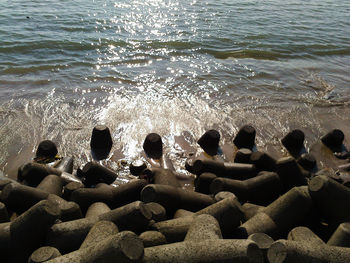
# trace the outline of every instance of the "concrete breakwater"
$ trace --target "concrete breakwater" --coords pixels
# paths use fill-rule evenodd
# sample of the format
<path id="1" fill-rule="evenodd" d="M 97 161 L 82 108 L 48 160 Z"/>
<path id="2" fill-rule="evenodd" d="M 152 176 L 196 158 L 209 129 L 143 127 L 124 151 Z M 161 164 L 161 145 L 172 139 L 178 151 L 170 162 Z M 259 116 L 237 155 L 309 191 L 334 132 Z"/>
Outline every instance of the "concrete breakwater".
<path id="1" fill-rule="evenodd" d="M 330 262 L 341 263 L 350 262 L 350 179 L 348 162 L 350 155 L 344 144 L 344 133 L 336 128 L 320 138 L 320 143 L 330 151 L 329 157 L 339 164 L 338 171 L 321 166 L 316 158 L 304 149 L 304 133 L 300 130 L 293 130 L 280 139 L 289 155 L 276 159 L 267 152 L 258 151 L 255 144 L 256 130 L 250 125 L 243 126 L 233 139 L 234 151 L 230 161 L 226 160 L 220 147 L 220 134 L 215 130 L 208 130 L 197 141 L 203 151 L 189 158 L 185 167 L 195 178 L 193 191 L 181 187 L 182 176 L 177 173 L 169 161 L 164 159 L 162 137 L 153 132 L 145 137 L 143 148 L 146 158 L 130 163 L 130 172 L 135 179 L 119 186 L 113 184 L 118 176 L 117 172 L 103 165 L 99 161 L 107 157 L 113 143 L 107 126 L 99 125 L 94 128 L 90 145 L 94 160 L 75 170 L 72 158 L 58 158 L 56 145 L 50 141 L 44 141 L 39 144 L 34 160 L 19 167 L 17 181 L 1 176 L 0 185 L 0 252 L 1 262 L 176 262 L 272 262 Z"/>

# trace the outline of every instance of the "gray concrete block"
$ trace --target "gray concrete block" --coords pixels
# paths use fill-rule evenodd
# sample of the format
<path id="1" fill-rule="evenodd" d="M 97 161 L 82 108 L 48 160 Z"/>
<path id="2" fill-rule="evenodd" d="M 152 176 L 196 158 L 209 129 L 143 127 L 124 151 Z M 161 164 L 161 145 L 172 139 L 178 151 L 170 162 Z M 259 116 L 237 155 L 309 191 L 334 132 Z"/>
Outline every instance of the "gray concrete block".
<path id="1" fill-rule="evenodd" d="M 200 241 L 208 239 L 222 239 L 222 236 L 219 224 L 217 220 L 212 216 L 207 214 L 203 214 L 195 217 L 189 228 L 185 237 L 185 241 Z"/>
<path id="2" fill-rule="evenodd" d="M 175 243 L 153 247 L 145 248 L 144 255 L 142 262 L 145 263 L 184 263 L 182 262 L 191 263 L 218 263 L 216 262 L 227 263 L 231 262 L 240 263 L 263 263 L 263 258 L 262 253 L 258 247 L 253 241 L 247 240 L 214 239 L 207 239 L 209 240 L 197 241 L 187 241 Z"/>

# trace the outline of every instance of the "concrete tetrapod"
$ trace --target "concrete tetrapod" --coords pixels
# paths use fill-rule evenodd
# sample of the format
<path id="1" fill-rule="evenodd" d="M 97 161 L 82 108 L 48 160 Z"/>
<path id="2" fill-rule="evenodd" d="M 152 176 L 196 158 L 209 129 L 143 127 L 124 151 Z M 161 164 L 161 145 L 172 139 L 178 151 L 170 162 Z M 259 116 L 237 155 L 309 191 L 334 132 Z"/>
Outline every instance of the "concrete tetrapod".
<path id="1" fill-rule="evenodd" d="M 147 208 L 152 214 L 152 221 L 153 219 L 156 223 L 157 222 L 161 221 L 166 220 L 166 211 L 164 207 L 157 203 L 153 202 L 149 203 L 146 203 L 145 205 Z"/>
<path id="2" fill-rule="evenodd" d="M 52 174 L 45 177 L 36 188 L 51 194 L 54 194 L 58 196 L 62 196 L 63 187 L 64 183 L 63 179 L 59 176 L 55 175 Z"/>
<path id="3" fill-rule="evenodd" d="M 109 237 L 118 233 L 119 231 L 117 227 L 113 222 L 107 221 L 99 221 L 92 227 L 80 247 L 80 249 L 81 249 L 97 245 L 100 242 Z"/>
<path id="4" fill-rule="evenodd" d="M 2 191 L 0 198 L 7 208 L 13 211 L 21 213 L 25 211 L 40 201 L 47 199 L 49 193 L 36 188 L 15 183 L 10 183 L 5 186 Z"/>
<path id="5" fill-rule="evenodd" d="M 48 230 L 60 216 L 60 211 L 58 207 L 52 202 L 45 200 L 38 203 L 19 216 L 14 221 L 10 223 L 11 245 L 11 258 L 12 262 L 22 262 L 23 260 L 27 260 L 33 251 L 41 246 L 45 240 L 46 234 Z"/>
<path id="6" fill-rule="evenodd" d="M 226 178 L 217 178 L 213 180 L 210 187 L 211 193 L 215 194 L 221 191 L 228 191 L 234 193 L 237 197 L 240 202 L 244 202 L 249 201 L 255 204 L 261 205 L 265 205 L 269 204 L 277 198 L 281 192 L 282 186 L 279 177 L 276 173 L 272 172 L 266 172 L 264 171 L 259 173 L 256 177 L 241 181 L 239 180 L 234 180 Z"/>
<path id="7" fill-rule="evenodd" d="M 20 182 L 24 180 L 31 186 L 36 186 L 47 176 L 51 174 L 53 174 L 59 176 L 61 175 L 62 171 L 59 170 L 55 168 L 50 167 L 50 166 L 34 162 L 30 162 L 20 167 L 19 166 L 17 178 Z"/>
<path id="8" fill-rule="evenodd" d="M 207 239 L 222 239 L 222 235 L 221 232 L 220 227 L 217 220 L 212 216 L 207 214 L 203 214 L 195 217 L 190 227 L 189 228 L 185 238 L 185 241 L 201 241 Z"/>
<path id="9" fill-rule="evenodd" d="M 166 185 L 157 185 L 152 184 L 145 186 L 141 193 L 141 200 L 147 203 L 151 202 L 155 202 L 160 204 L 165 207 L 168 213 L 170 209 L 171 210 L 176 210 L 180 208 L 195 212 L 208 206 L 214 203 L 214 199 L 208 195 L 203 194 L 170 186 Z"/>
<path id="10" fill-rule="evenodd" d="M 0 202 L 0 223 L 9 222 L 9 218 L 7 209 L 4 203 Z"/>
<path id="11" fill-rule="evenodd" d="M 175 174 L 169 169 L 159 168 L 148 168 L 143 171 L 142 174 L 149 178 L 150 182 L 154 184 L 169 185 L 175 187 L 181 187 L 181 186 L 177 179 Z"/>
<path id="12" fill-rule="evenodd" d="M 233 262 L 238 263 L 264 263 L 262 253 L 258 247 L 253 241 L 247 240 L 217 239 L 207 239 L 209 240 L 195 241 L 186 241 L 153 247 L 145 248 L 144 252 L 144 256 L 142 260 L 143 263 L 218 263 L 216 262 L 225 263 L 229 263 Z"/>
<path id="13" fill-rule="evenodd" d="M 309 191 L 312 198 L 315 204 L 318 209 L 322 214 L 329 222 L 328 223 L 336 224 L 337 225 L 344 222 L 350 222 L 350 202 L 345 201 L 350 199 L 350 189 L 328 177 L 323 175 L 320 175 L 313 178 L 309 183 Z"/>
<path id="14" fill-rule="evenodd" d="M 61 214 L 59 219 L 64 222 L 78 219 L 82 218 L 82 213 L 79 206 L 74 202 L 69 202 L 60 197 L 53 194 L 50 194 L 47 199 L 48 200 L 52 202 L 61 210 Z"/>
<path id="15" fill-rule="evenodd" d="M 95 185 L 99 183 L 104 183 L 109 184 L 113 183 L 118 176 L 118 174 L 112 170 L 104 166 L 103 166 L 97 162 L 93 161 L 94 162 L 89 162 L 83 167 L 82 171 L 82 175 L 84 178 L 84 184 L 87 186 Z"/>
<path id="16" fill-rule="evenodd" d="M 295 241 L 285 240 L 278 240 L 272 244 L 268 252 L 268 258 L 270 263 L 294 263 L 298 262 L 309 263 L 341 263 L 350 262 L 350 248 L 337 247 L 333 246 L 323 245 L 319 245 L 315 246 L 314 244 L 306 242 Z"/>
<path id="17" fill-rule="evenodd" d="M 92 204 L 91 204 L 87 210 L 86 214 L 85 215 L 86 218 L 89 217 L 99 216 L 100 215 L 108 212 L 112 210 L 104 203 L 102 202 L 97 202 Z"/>
<path id="18" fill-rule="evenodd" d="M 290 230 L 301 222 L 312 207 L 312 201 L 306 186 L 299 187 L 294 187 L 285 194 L 280 197 L 268 206 L 261 212 L 258 213 L 243 224 L 238 229 L 240 234 L 243 238 L 255 233 L 264 233 L 275 239 L 287 234 Z"/>
<path id="19" fill-rule="evenodd" d="M 240 205 L 235 198 L 227 198 L 203 209 L 197 212 L 192 216 L 179 217 L 179 218 L 164 221 L 153 224 L 152 227 L 163 234 L 169 242 L 176 242 L 183 241 L 188 230 L 192 223 L 193 223 L 194 217 L 203 214 L 208 214 L 212 216 L 217 219 L 220 226 L 221 231 L 224 236 L 230 236 L 235 229 L 239 226 L 244 217 L 243 213 L 240 209 Z"/>
<path id="20" fill-rule="evenodd" d="M 198 176 L 197 177 L 194 182 L 195 187 L 195 191 L 198 192 L 205 194 L 210 194 L 210 186 L 213 180 L 217 178 L 217 177 L 215 174 L 211 173 L 203 173 Z"/>
<path id="21" fill-rule="evenodd" d="M 242 148 L 237 151 L 234 159 L 234 163 L 249 163 L 252 152 L 250 149 L 244 148 Z"/>
<path id="22" fill-rule="evenodd" d="M 274 240 L 269 236 L 263 233 L 254 233 L 248 237 L 248 240 L 252 240 L 253 241 L 257 244 L 259 248 L 262 252 L 264 257 L 265 262 L 268 262 L 267 258 L 267 254 L 268 250 L 270 247 L 274 242 Z"/>
<path id="23" fill-rule="evenodd" d="M 275 171 L 276 167 L 276 160 L 268 154 L 264 152 L 256 151 L 257 152 L 253 152 L 250 156 L 250 163 L 255 165 L 257 172 L 264 171 Z"/>
<path id="24" fill-rule="evenodd" d="M 254 204 L 249 203 L 245 203 L 241 206 L 244 216 L 245 220 L 243 221 L 247 221 L 258 213 L 263 211 L 264 208 L 265 210 L 265 206 L 262 206 Z"/>
<path id="25" fill-rule="evenodd" d="M 84 188 L 84 184 L 83 184 L 79 182 L 73 182 L 66 184 L 63 188 L 63 198 L 67 200 L 70 200 L 71 193 L 80 188 Z"/>
<path id="26" fill-rule="evenodd" d="M 240 128 L 238 132 L 233 141 L 233 142 L 236 146 L 238 149 L 245 148 L 252 149 L 255 143 L 255 141 L 256 131 L 254 127 L 250 125 L 244 125 L 244 126 Z"/>
<path id="27" fill-rule="evenodd" d="M 144 249 L 142 241 L 137 235 L 132 232 L 128 231 L 124 231 L 117 234 L 107 238 L 93 246 L 90 246 L 86 248 L 77 250 L 68 254 L 62 256 L 46 262 L 50 263 L 90 263 L 112 263 L 116 262 L 120 263 L 139 262 L 143 255 Z"/>
<path id="28" fill-rule="evenodd" d="M 325 244 L 319 237 L 308 228 L 307 227 L 299 226 L 300 227 L 296 227 L 291 230 L 288 235 L 288 240 L 294 241 L 305 242 L 312 244 L 316 246 Z"/>
<path id="29" fill-rule="evenodd" d="M 256 176 L 257 172 L 255 167 L 253 164 L 237 163 L 221 162 L 207 159 L 201 160 L 203 159 L 198 159 L 194 161 L 192 169 L 195 174 L 199 175 L 203 173 L 212 173 L 219 177 L 225 177 L 237 180 L 243 180 L 251 178 Z"/>
<path id="30" fill-rule="evenodd" d="M 237 197 L 232 193 L 227 191 L 222 191 L 218 192 L 217 194 L 215 194 L 214 198 L 216 202 L 218 202 L 227 198 L 234 198 L 238 201 Z"/>
<path id="31" fill-rule="evenodd" d="M 296 161 L 294 158 L 289 156 L 290 157 L 284 157 L 277 160 L 276 165 L 276 171 L 279 176 L 282 183 L 284 192 L 285 192 L 296 186 L 307 185 L 307 181 Z"/>
<path id="32" fill-rule="evenodd" d="M 28 260 L 28 263 L 42 263 L 55 258 L 61 256 L 60 252 L 55 248 L 53 247 L 46 246 L 38 249 L 33 252 Z"/>
<path id="33" fill-rule="evenodd" d="M 189 216 L 192 216 L 196 213 L 188 211 L 183 209 L 180 209 L 176 210 L 176 211 L 173 218 L 175 219 L 177 218 Z"/>
<path id="34" fill-rule="evenodd" d="M 346 247 L 350 247 L 350 223 L 347 222 L 345 223 L 340 224 L 329 240 L 328 239 L 327 245 L 334 246 Z"/>
<path id="35" fill-rule="evenodd" d="M 65 157 L 58 162 L 60 163 L 55 164 L 54 167 L 55 168 L 63 172 L 70 173 L 70 175 L 73 171 L 74 162 L 74 158 L 72 157 Z"/>
<path id="36" fill-rule="evenodd" d="M 76 177 L 71 174 L 50 166 L 38 163 L 32 162 L 33 163 L 28 163 L 22 166 L 18 169 L 18 176 L 17 174 L 18 181 L 25 181 L 31 186 L 36 186 L 47 176 L 51 174 L 53 174 L 61 177 L 62 179 L 66 184 L 72 182 L 80 182 L 80 179 Z"/>
<path id="37" fill-rule="evenodd" d="M 161 233 L 157 231 L 145 231 L 139 235 L 140 239 L 143 241 L 144 247 L 149 247 L 161 245 L 168 243 L 164 235 Z"/>
<path id="38" fill-rule="evenodd" d="M 70 200 L 76 202 L 81 208 L 84 211 L 91 205 L 96 202 L 102 202 L 107 204 L 111 208 L 115 208 L 135 201 L 140 200 L 140 192 L 147 184 L 146 180 L 135 180 L 117 187 L 113 187 L 105 184 L 99 184 L 94 188 L 80 188 L 72 192 L 70 196 Z"/>
<path id="39" fill-rule="evenodd" d="M 111 221 L 115 223 L 120 231 L 129 230 L 137 232 L 141 232 L 146 229 L 151 219 L 152 215 L 151 213 L 143 203 L 139 201 L 134 202 L 100 215 L 61 223 L 53 225 L 48 232 L 47 240 L 48 244 L 59 249 L 61 252 L 66 253 L 78 249 L 86 236 L 95 223 L 102 220 Z"/>

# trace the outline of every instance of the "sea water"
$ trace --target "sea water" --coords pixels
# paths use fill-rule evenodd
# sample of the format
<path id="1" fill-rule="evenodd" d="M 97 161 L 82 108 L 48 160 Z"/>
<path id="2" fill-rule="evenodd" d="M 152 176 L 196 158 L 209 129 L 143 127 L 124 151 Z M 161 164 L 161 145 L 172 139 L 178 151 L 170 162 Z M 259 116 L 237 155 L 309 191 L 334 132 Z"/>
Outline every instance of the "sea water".
<path id="1" fill-rule="evenodd" d="M 306 135 L 306 149 L 310 150 L 326 132 L 334 128 L 341 128 L 350 143 L 350 0 L 265 0 L 202 0 L 74 0 L 46 0 L 0 0 L 0 169 L 14 178 L 18 164 L 30 161 L 39 142 L 48 138 L 57 143 L 61 156 L 74 156 L 77 168 L 91 159 L 89 143 L 92 128 L 98 124 L 105 124 L 111 129 L 114 144 L 110 157 L 103 163 L 123 173 L 121 177 L 128 181 L 128 170 L 120 164 L 120 160 L 131 161 L 141 157 L 143 139 L 149 132 L 157 132 L 162 136 L 166 153 L 173 162 L 176 171 L 184 173 L 183 166 L 189 153 L 198 150 L 197 140 L 207 129 L 217 129 L 222 135 L 221 145 L 229 145 L 240 127 L 245 124 L 252 124 L 257 130 L 257 149 L 270 151 L 276 158 L 284 154 L 280 139 L 293 128 L 302 129 Z"/>

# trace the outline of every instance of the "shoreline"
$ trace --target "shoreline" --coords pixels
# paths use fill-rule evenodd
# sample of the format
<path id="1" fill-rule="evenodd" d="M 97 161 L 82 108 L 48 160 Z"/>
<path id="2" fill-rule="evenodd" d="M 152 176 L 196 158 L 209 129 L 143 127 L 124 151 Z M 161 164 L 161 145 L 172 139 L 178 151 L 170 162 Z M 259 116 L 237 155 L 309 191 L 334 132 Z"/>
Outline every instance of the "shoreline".
<path id="1" fill-rule="evenodd" d="M 180 183 L 184 178 L 178 175 L 163 148 L 162 136 L 155 133 L 147 134 L 143 144 L 142 162 L 122 163 L 129 166 L 134 179 L 117 185 L 118 172 L 98 162 L 108 156 L 112 148 L 112 139 L 109 127 L 102 125 L 94 126 L 90 142 L 92 155 L 96 159 L 75 170 L 72 158 L 60 158 L 56 144 L 49 140 L 41 141 L 37 148 L 35 160 L 19 168 L 16 182 L 0 176 L 0 228 L 2 261 L 7 262 L 34 262 L 34 258 L 44 258 L 50 262 L 66 262 L 73 260 L 85 263 L 100 262 L 114 262 L 118 259 L 128 262 L 185 262 L 200 262 L 203 257 L 207 256 L 206 262 L 213 263 L 218 259 L 243 260 L 242 262 L 263 262 L 264 258 L 271 263 L 282 263 L 280 254 L 284 257 L 304 259 L 313 258 L 328 259 L 336 263 L 334 254 L 341 255 L 341 259 L 350 257 L 350 249 L 337 247 L 346 242 L 336 236 L 350 216 L 348 208 L 343 212 L 344 200 L 350 199 L 350 153 L 346 147 L 342 130 L 334 129 L 323 135 L 319 142 L 311 148 L 311 155 L 304 146 L 305 135 L 300 129 L 291 130 L 280 141 L 288 155 L 276 159 L 268 152 L 261 151 L 256 145 L 256 129 L 247 124 L 240 128 L 233 140 L 233 148 L 227 145 L 220 147 L 221 134 L 215 130 L 207 130 L 197 141 L 202 151 L 190 155 L 184 168 L 194 176 L 194 190 Z M 323 163 L 312 156 L 313 150 L 336 165 L 347 164 L 346 172 L 337 175 L 333 169 L 323 169 Z M 305 242 L 305 232 L 321 242 L 322 251 L 311 246 L 305 253 L 302 247 L 293 245 Z M 316 209 L 322 214 L 313 213 L 310 219 L 310 212 Z M 13 253 L 13 248 L 18 249 L 19 253 Z M 233 158 L 229 162 L 225 155 Z M 288 253 L 284 250 L 284 246 L 289 248 Z M 55 165 L 48 165 L 54 160 Z"/>

